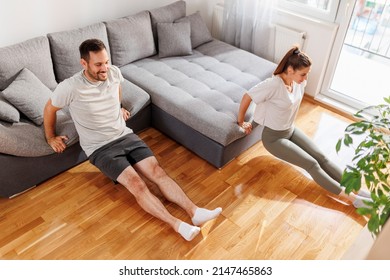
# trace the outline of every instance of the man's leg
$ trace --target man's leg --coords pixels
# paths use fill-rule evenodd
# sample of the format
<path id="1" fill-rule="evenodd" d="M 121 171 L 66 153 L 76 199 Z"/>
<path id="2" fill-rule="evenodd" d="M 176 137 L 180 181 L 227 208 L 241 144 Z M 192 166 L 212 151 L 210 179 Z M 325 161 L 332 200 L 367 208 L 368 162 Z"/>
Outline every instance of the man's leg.
<path id="1" fill-rule="evenodd" d="M 190 225 L 172 216 L 157 197 L 151 193 L 145 183 L 142 179 L 135 171 L 130 165 L 121 173 L 117 179 L 117 181 L 128 189 L 134 196 L 138 204 L 147 212 L 157 218 L 169 224 L 175 231 L 180 233 L 185 239 L 189 241 L 193 239 L 200 231 L 198 227 Z"/>
<path id="2" fill-rule="evenodd" d="M 138 172 L 157 185 L 161 191 L 164 196 L 170 201 L 178 205 L 187 212 L 192 219 L 193 225 L 200 225 L 204 223 L 217 217 L 223 210 L 219 207 L 213 210 L 209 210 L 204 208 L 200 208 L 195 205 L 173 179 L 169 177 L 159 164 L 156 158 L 153 156 L 144 159 L 135 164 L 134 167 Z"/>

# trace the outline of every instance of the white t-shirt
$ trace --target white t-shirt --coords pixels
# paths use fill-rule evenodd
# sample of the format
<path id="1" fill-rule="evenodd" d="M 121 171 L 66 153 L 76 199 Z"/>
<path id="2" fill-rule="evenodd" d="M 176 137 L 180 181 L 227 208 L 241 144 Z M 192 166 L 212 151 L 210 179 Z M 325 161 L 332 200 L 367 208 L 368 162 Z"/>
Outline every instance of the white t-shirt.
<path id="1" fill-rule="evenodd" d="M 306 80 L 300 84 L 293 82 L 293 87 L 292 92 L 288 91 L 282 79 L 277 75 L 272 77 L 267 79 L 250 89 L 248 93 L 252 100 L 256 105 L 254 116 L 254 121 L 259 124 L 266 126 L 274 130 L 285 130 L 292 127 L 295 119 L 302 99 L 304 94 L 304 89 L 306 85 Z"/>
<path id="2" fill-rule="evenodd" d="M 89 157 L 94 151 L 108 143 L 117 139 L 129 133 L 133 133 L 131 129 L 127 127 L 120 108 L 119 91 L 120 84 L 124 80 L 120 70 L 116 66 L 110 65 L 108 72 L 108 77 L 106 81 L 90 82 L 81 71 L 70 78 L 65 80 L 58 85 L 51 98 L 53 106 L 61 108 L 68 106 L 77 131 L 78 132 L 81 146 Z"/>

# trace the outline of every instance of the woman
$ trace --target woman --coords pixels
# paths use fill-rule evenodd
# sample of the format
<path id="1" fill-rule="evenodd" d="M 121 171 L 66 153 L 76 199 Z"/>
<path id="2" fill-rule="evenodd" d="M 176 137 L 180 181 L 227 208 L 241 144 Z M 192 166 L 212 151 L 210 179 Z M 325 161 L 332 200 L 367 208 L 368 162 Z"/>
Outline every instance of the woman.
<path id="1" fill-rule="evenodd" d="M 351 201 L 356 208 L 367 206 L 363 201 L 371 201 L 370 194 L 364 190 L 360 190 L 357 194 L 353 193 L 347 195 L 344 188 L 339 185 L 342 175 L 342 170 L 326 158 L 326 157 L 310 138 L 306 136 L 303 132 L 294 126 L 294 122 L 302 99 L 307 81 L 307 77 L 312 65 L 311 59 L 297 47 L 294 47 L 288 51 L 279 64 L 274 72 L 272 77 L 260 83 L 245 93 L 241 101 L 238 116 L 238 124 L 244 129 L 246 134 L 251 133 L 252 128 L 252 124 L 244 121 L 245 114 L 249 106 L 252 101 L 257 105 L 254 113 L 254 121 L 259 124 L 265 126 L 262 135 L 262 141 L 264 146 L 268 152 L 281 159 L 305 169 L 320 186 L 333 193 L 346 198 Z"/>

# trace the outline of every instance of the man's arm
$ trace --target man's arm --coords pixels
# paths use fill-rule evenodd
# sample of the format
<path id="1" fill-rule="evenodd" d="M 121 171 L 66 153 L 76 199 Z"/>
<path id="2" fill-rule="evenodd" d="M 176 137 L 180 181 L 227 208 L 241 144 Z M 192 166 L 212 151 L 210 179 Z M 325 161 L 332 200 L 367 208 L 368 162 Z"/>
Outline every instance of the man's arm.
<path id="1" fill-rule="evenodd" d="M 130 113 L 126 108 L 121 107 L 122 115 L 125 121 L 127 121 L 130 117 L 131 114 Z M 119 89 L 119 101 L 121 105 L 122 99 L 122 87 L 120 84 Z"/>
<path id="2" fill-rule="evenodd" d="M 66 145 L 64 141 L 68 140 L 67 136 L 57 136 L 56 133 L 56 112 L 61 109 L 52 105 L 51 99 L 49 99 L 45 106 L 44 111 L 44 126 L 45 136 L 47 143 L 51 146 L 54 151 L 58 153 L 62 153 L 66 148 Z"/>
<path id="3" fill-rule="evenodd" d="M 121 105 L 122 99 L 122 85 L 119 85 L 119 93 L 118 91 L 119 97 L 119 101 Z"/>

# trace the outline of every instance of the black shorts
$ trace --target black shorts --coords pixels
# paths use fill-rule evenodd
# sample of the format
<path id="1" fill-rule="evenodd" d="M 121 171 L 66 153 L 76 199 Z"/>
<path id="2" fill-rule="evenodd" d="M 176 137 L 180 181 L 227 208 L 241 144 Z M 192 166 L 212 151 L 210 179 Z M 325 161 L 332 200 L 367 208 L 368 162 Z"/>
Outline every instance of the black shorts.
<path id="1" fill-rule="evenodd" d="M 92 153 L 89 158 L 89 161 L 103 172 L 104 174 L 115 182 L 119 176 L 127 167 L 135 164 L 148 157 L 154 156 L 153 152 L 150 149 L 136 134 L 130 133 L 118 139 L 103 146 Z"/>

